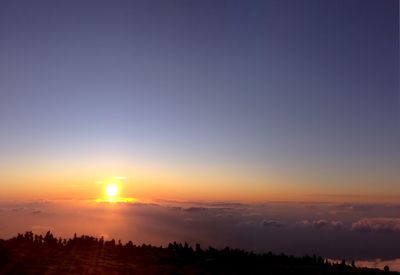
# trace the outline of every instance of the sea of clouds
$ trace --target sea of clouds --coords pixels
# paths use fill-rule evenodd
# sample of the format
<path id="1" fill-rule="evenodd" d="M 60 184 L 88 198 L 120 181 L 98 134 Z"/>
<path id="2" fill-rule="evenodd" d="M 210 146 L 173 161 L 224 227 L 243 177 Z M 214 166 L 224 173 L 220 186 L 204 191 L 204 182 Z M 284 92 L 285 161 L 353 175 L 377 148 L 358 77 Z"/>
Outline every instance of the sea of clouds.
<path id="1" fill-rule="evenodd" d="M 50 229 L 56 236 L 71 237 L 74 233 L 119 239 L 125 242 L 129 240 L 139 244 L 148 243 L 155 245 L 167 245 L 170 241 L 187 242 L 192 245 L 199 243 L 204 247 L 211 246 L 222 248 L 227 246 L 260 252 L 286 253 L 296 255 L 315 254 L 332 259 L 343 259 L 354 260 L 362 266 L 381 267 L 388 263 L 392 269 L 400 270 L 400 204 L 360 204 L 304 203 L 277 203 L 247 204 L 232 202 L 190 202 L 159 200 L 145 203 L 141 202 L 131 203 L 100 203 L 92 201 L 63 200 L 58 201 L 0 202 L 0 238 L 8 238 L 26 231 L 43 234 Z"/>

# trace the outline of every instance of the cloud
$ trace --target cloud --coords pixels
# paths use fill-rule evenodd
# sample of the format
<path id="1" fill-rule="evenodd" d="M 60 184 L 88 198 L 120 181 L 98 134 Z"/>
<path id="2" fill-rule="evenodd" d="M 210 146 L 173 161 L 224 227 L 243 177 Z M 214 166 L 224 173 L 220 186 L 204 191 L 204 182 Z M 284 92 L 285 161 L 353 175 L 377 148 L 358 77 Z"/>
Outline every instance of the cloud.
<path id="1" fill-rule="evenodd" d="M 319 229 L 320 229 L 326 226 L 329 222 L 327 220 L 323 219 L 319 220 L 315 220 L 312 225 L 313 225 L 314 228 Z"/>
<path id="2" fill-rule="evenodd" d="M 216 207 L 233 207 L 231 208 L 235 207 L 240 208 L 246 206 L 245 204 L 237 202 L 216 202 L 214 203 L 208 203 L 209 206 Z"/>
<path id="3" fill-rule="evenodd" d="M 320 204 L 316 207 L 304 207 L 305 204 L 293 203 L 268 203 L 266 208 L 260 204 L 211 203 L 189 202 L 161 202 L 157 204 L 140 202 L 111 204 L 69 200 L 46 203 L 26 203 L 0 202 L 0 219 L 9 223 L 0 223 L 0 238 L 9 238 L 20 232 L 32 229 L 44 233 L 51 228 L 54 234 L 61 237 L 71 237 L 74 233 L 98 236 L 104 235 L 125 241 L 131 240 L 135 243 L 151 243 L 155 245 L 164 245 L 173 240 L 194 244 L 198 242 L 205 246 L 223 247 L 227 246 L 262 252 L 267 248 L 272 251 L 298 255 L 317 253 L 334 258 L 350 258 L 367 259 L 382 258 L 387 259 L 399 257 L 397 244 L 400 239 L 400 234 L 386 234 L 376 246 L 377 234 L 355 234 L 354 231 L 399 231 L 398 209 L 384 205 L 374 205 L 374 212 L 352 211 L 338 208 L 336 204 Z M 395 218 L 372 218 L 370 217 L 397 217 Z M 331 211 L 338 211 L 333 217 Z M 327 245 L 335 242 L 335 246 Z M 355 251 L 354 246 L 361 250 Z"/>
<path id="4" fill-rule="evenodd" d="M 183 209 L 182 207 L 176 206 L 173 206 L 169 207 L 169 209 L 175 211 L 179 211 Z"/>
<path id="5" fill-rule="evenodd" d="M 250 212 L 248 213 L 243 213 L 239 216 L 244 217 L 257 217 L 255 218 L 262 216 L 262 214 L 257 212 Z"/>
<path id="6" fill-rule="evenodd" d="M 361 211 L 359 212 L 371 211 L 375 209 L 374 205 L 370 204 L 343 204 L 336 206 L 340 209 L 348 210 L 353 211 Z"/>
<path id="7" fill-rule="evenodd" d="M 342 230 L 343 228 L 343 223 L 340 221 L 331 221 L 331 225 L 334 230 Z"/>
<path id="8" fill-rule="evenodd" d="M 233 209 L 225 207 L 211 207 L 195 206 L 191 206 L 193 207 L 189 207 L 182 209 L 185 211 L 190 213 L 207 212 L 214 212 L 212 213 L 218 212 L 216 213 L 222 212 L 233 211 Z"/>
<path id="9" fill-rule="evenodd" d="M 297 224 L 304 225 L 310 225 L 310 221 L 308 220 L 301 220 L 303 221 L 298 221 Z"/>
<path id="10" fill-rule="evenodd" d="M 202 207 L 188 207 L 190 208 L 186 208 L 185 211 L 190 212 L 202 212 L 208 210 L 208 208 Z"/>
<path id="11" fill-rule="evenodd" d="M 304 220 L 296 222 L 296 224 L 301 226 L 312 227 L 316 229 L 321 229 L 325 227 L 329 226 L 336 231 L 344 229 L 342 228 L 344 227 L 342 222 L 337 220 L 329 221 L 325 219 L 321 219 L 312 221 L 308 220 Z"/>
<path id="12" fill-rule="evenodd" d="M 353 223 L 352 225 L 352 229 L 353 231 L 362 232 L 400 232 L 400 218 L 386 218 L 380 217 L 382 218 L 365 218 Z"/>
<path id="13" fill-rule="evenodd" d="M 261 223 L 262 226 L 267 227 L 282 227 L 283 225 L 280 221 L 274 220 L 262 220 Z"/>
<path id="14" fill-rule="evenodd" d="M 400 258 L 397 259 L 389 260 L 374 259 L 376 260 L 364 260 L 358 261 L 357 260 L 356 265 L 361 267 L 378 268 L 383 269 L 385 265 L 386 266 L 389 266 L 390 270 L 400 272 Z"/>

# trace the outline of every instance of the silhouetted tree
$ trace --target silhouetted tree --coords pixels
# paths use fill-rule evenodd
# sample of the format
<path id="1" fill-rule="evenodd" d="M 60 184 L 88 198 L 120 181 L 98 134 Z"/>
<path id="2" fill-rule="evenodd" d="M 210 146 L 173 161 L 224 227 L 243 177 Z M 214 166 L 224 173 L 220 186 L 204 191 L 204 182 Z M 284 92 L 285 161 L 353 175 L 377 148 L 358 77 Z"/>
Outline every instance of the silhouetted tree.
<path id="1" fill-rule="evenodd" d="M 35 235 L 31 232 L 27 232 L 9 240 L 0 240 L 0 274 L 43 274 L 52 269 L 55 274 L 67 274 L 71 273 L 82 274 L 108 273 L 112 271 L 122 274 L 219 274 L 246 274 L 313 275 L 322 274 L 333 275 L 337 274 L 350 275 L 361 275 L 400 274 L 395 272 L 390 272 L 387 265 L 383 270 L 363 268 L 357 268 L 353 260 L 349 266 L 344 259 L 339 263 L 335 263 L 316 255 L 300 257 L 282 254 L 276 255 L 271 252 L 261 254 L 228 247 L 221 249 L 210 247 L 205 250 L 201 248 L 200 244 L 196 244 L 194 249 L 187 243 L 169 243 L 167 247 L 158 247 L 144 244 L 137 246 L 130 241 L 124 245 L 119 239 L 117 246 L 114 239 L 105 242 L 103 237 L 99 238 L 83 235 L 78 237 L 75 233 L 73 239 L 68 239 L 55 238 L 49 230 L 44 236 Z M 93 270 L 98 266 L 103 266 L 111 262 L 110 270 Z M 65 262 L 70 263 L 66 270 L 62 269 Z"/>
<path id="2" fill-rule="evenodd" d="M 0 266 L 2 266 L 7 263 L 10 259 L 10 255 L 9 251 L 5 248 L 4 247 L 0 247 Z"/>

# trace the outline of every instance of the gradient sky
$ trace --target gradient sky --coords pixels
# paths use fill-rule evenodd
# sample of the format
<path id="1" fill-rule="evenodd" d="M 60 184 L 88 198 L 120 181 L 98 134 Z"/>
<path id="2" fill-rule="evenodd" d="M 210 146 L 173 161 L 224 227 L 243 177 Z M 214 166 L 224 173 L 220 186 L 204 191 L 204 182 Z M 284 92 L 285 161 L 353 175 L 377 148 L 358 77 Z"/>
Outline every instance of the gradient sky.
<path id="1" fill-rule="evenodd" d="M 5 187 L 0 196 L 7 198 L 18 196 L 95 196 L 98 188 L 95 182 L 115 176 L 125 176 L 126 196 L 257 200 L 277 198 L 284 199 L 299 198 L 304 195 L 331 195 L 400 196 L 400 168 L 399 36 L 399 2 L 394 0 L 324 1 L 88 1 L 31 1 L 5 0 L 0 3 L 0 183 Z"/>

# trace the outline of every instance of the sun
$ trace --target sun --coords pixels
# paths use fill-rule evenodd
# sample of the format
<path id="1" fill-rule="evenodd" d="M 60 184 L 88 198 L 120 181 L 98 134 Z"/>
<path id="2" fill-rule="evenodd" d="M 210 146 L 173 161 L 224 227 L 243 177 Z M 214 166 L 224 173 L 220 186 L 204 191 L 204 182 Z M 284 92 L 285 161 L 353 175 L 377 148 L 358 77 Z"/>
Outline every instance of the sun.
<path id="1" fill-rule="evenodd" d="M 107 180 L 101 181 L 98 183 L 102 184 L 102 193 L 103 195 L 99 198 L 95 199 L 95 202 L 102 203 L 132 203 L 137 202 L 137 199 L 129 197 L 121 197 L 122 194 L 124 189 L 121 181 L 126 178 L 122 177 L 115 177 Z"/>
<path id="2" fill-rule="evenodd" d="M 106 190 L 105 190 L 108 197 L 112 198 L 116 196 L 118 193 L 119 189 L 117 185 L 115 184 L 109 184 L 106 186 Z"/>

